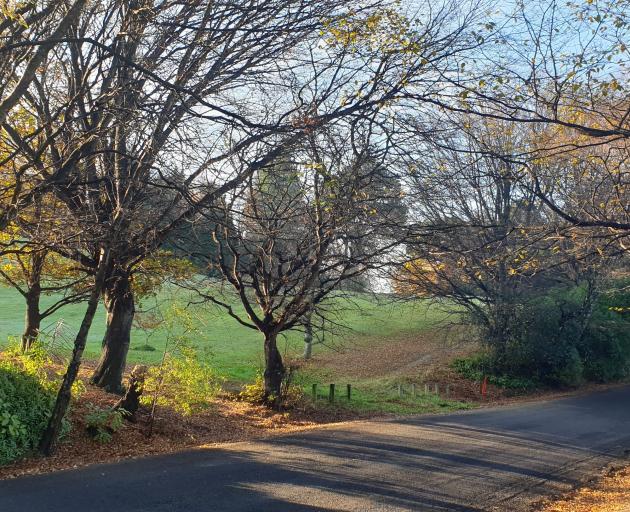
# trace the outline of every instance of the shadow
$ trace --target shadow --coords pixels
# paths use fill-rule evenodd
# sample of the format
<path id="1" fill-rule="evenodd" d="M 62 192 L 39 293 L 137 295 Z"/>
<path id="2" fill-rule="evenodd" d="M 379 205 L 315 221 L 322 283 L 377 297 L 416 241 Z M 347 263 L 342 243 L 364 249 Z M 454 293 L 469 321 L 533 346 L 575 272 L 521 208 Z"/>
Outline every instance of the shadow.
<path id="1" fill-rule="evenodd" d="M 0 482 L 0 500 L 2 512 L 53 512 L 70 511 L 108 512 L 119 510 L 127 512 L 198 511 L 255 511 L 294 512 L 352 510 L 370 511 L 401 510 L 428 510 L 462 512 L 481 512 L 483 509 L 455 502 L 445 494 L 425 490 L 408 488 L 377 478 L 367 478 L 358 472 L 323 471 L 308 464 L 291 466 L 266 462 L 264 452 L 254 452 L 223 450 L 199 450 L 170 456 L 151 457 L 122 463 L 96 466 L 81 470 L 16 479 Z M 311 500 L 318 504 L 304 503 Z"/>
<path id="2" fill-rule="evenodd" d="M 488 470 L 504 473 L 510 473 L 543 479 L 549 479 L 553 474 L 524 466 L 521 459 L 521 465 L 505 463 L 498 460 L 487 460 L 482 458 L 447 452 L 427 449 L 409 447 L 402 443 L 394 444 L 380 440 L 373 439 L 357 441 L 346 439 L 333 440 L 317 438 L 310 438 L 308 445 L 287 440 L 285 444 L 300 448 L 306 448 L 333 455 L 343 458 L 360 458 L 366 461 L 383 461 L 389 458 L 397 465 L 409 471 L 434 471 L 438 469 L 442 470 L 451 466 L 475 468 L 477 472 Z M 472 439 L 473 431 L 464 433 L 468 439 Z M 563 478 L 562 482 L 575 483 L 575 481 Z M 507 454 L 504 442 L 502 451 Z"/>
<path id="3" fill-rule="evenodd" d="M 507 408 L 451 415 L 358 423 L 300 433 L 255 443 L 238 443 L 227 448 L 199 450 L 96 466 L 78 470 L 0 482 L 0 512 L 122 511 L 127 512 L 224 512 L 379 511 L 424 511 L 479 512 L 497 509 L 515 512 L 527 509 L 542 497 L 572 488 L 588 474 L 615 459 L 619 447 L 610 450 L 611 442 L 630 445 L 630 435 L 619 426 L 630 421 L 629 390 L 586 398 L 563 400 L 531 407 Z M 605 436 L 606 428 L 620 429 Z"/>

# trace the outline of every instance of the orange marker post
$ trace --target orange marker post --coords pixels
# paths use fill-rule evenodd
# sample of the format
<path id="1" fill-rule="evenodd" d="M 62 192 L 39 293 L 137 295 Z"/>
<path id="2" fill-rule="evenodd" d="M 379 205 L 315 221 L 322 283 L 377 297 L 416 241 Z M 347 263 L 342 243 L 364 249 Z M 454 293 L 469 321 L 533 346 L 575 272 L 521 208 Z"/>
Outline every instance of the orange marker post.
<path id="1" fill-rule="evenodd" d="M 487 389 L 488 378 L 489 377 L 485 376 L 484 377 L 481 384 L 481 392 L 482 398 L 486 399 Z"/>

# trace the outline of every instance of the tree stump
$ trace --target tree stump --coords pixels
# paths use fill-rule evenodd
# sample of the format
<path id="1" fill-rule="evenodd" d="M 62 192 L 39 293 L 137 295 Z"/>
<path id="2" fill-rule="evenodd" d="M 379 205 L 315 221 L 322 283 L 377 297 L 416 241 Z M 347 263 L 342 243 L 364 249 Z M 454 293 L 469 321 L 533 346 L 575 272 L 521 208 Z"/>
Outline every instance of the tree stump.
<path id="1" fill-rule="evenodd" d="M 125 419 L 134 422 L 135 420 L 135 415 L 140 405 L 139 401 L 142 394 L 146 375 L 148 369 L 147 366 L 141 365 L 137 365 L 133 369 L 129 377 L 127 389 L 124 395 L 114 406 L 113 410 L 123 409 L 128 414 L 125 414 Z"/>

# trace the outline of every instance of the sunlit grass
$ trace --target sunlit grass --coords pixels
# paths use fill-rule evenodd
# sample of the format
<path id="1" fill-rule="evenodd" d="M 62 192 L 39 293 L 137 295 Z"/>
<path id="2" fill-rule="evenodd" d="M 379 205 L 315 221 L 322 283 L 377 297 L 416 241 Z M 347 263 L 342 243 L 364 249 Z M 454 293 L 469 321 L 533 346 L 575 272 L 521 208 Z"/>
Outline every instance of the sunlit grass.
<path id="1" fill-rule="evenodd" d="M 262 338 L 259 332 L 240 325 L 224 311 L 216 307 L 189 304 L 191 300 L 198 298 L 186 291 L 174 288 L 166 288 L 157 297 L 145 300 L 139 304 L 137 318 L 141 320 L 155 314 L 158 310 L 165 311 L 170 303 L 177 302 L 186 306 L 186 310 L 192 314 L 198 334 L 193 335 L 192 342 L 201 356 L 212 363 L 228 380 L 242 382 L 251 380 L 263 364 Z M 377 342 L 382 339 L 425 330 L 445 319 L 445 313 L 436 308 L 428 308 L 425 302 L 405 303 L 376 298 L 370 295 L 355 295 L 351 298 L 336 298 L 328 307 L 335 323 L 343 327 L 328 327 L 324 337 L 325 343 L 316 345 L 313 352 L 326 351 L 358 339 L 364 342 Z M 56 351 L 70 351 L 72 339 L 80 323 L 86 304 L 74 304 L 66 307 L 43 321 L 42 330 L 55 339 Z M 136 326 L 132 333 L 132 342 L 128 360 L 130 364 L 139 363 L 155 363 L 160 360 L 167 336 L 163 328 L 141 329 Z M 0 286 L 0 302 L 2 309 L 0 320 L 0 344 L 6 344 L 7 338 L 19 336 L 23 329 L 24 299 L 13 289 Z M 105 328 L 105 310 L 100 306 L 88 339 L 84 358 L 94 359 L 98 357 Z M 298 332 L 287 332 L 279 338 L 280 347 L 287 359 L 299 357 L 302 351 L 302 334 Z M 54 297 L 43 297 L 43 307 L 53 302 Z"/>

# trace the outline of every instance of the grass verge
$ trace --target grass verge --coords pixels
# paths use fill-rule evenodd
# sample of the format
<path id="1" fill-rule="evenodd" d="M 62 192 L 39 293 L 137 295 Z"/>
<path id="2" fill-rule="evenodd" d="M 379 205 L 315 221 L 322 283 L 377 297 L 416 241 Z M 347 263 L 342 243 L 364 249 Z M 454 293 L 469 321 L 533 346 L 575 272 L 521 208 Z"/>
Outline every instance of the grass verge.
<path id="1" fill-rule="evenodd" d="M 432 392 L 433 387 L 427 392 L 423 386 L 390 378 L 356 379 L 349 381 L 324 370 L 316 370 L 310 369 L 300 375 L 296 384 L 302 391 L 305 397 L 310 399 L 316 408 L 331 409 L 343 409 L 363 414 L 391 414 L 395 415 L 441 413 L 473 408 L 477 405 L 472 402 L 465 402 L 445 396 L 446 390 L 444 386 L 440 387 L 441 394 Z M 330 402 L 330 383 L 335 383 L 334 402 Z M 348 399 L 348 384 L 350 384 L 350 399 Z M 315 385 L 315 395 L 313 395 L 313 385 Z"/>

